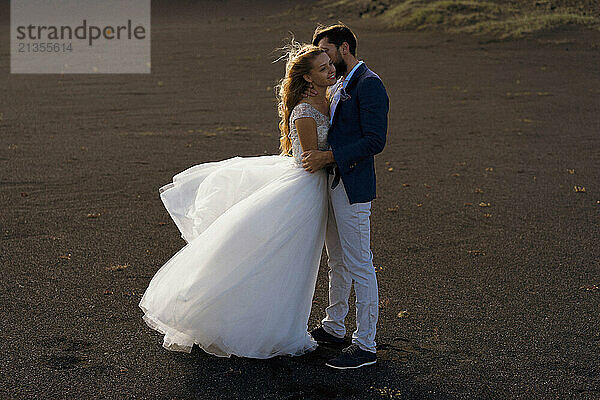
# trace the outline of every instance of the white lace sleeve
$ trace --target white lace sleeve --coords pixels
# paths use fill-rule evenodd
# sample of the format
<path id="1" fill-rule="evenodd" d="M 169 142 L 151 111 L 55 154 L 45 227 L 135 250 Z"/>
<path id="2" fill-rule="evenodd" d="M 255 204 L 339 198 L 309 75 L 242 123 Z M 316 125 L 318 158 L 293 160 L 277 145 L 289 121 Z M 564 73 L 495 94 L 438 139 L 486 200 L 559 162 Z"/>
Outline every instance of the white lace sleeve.
<path id="1" fill-rule="evenodd" d="M 293 109 L 290 118 L 290 125 L 294 124 L 295 120 L 301 118 L 308 117 L 312 118 L 317 122 L 318 122 L 315 108 L 310 105 L 306 103 L 300 103 Z"/>
<path id="2" fill-rule="evenodd" d="M 306 103 L 300 103 L 294 107 L 290 115 L 289 121 L 290 125 L 290 130 L 289 137 L 292 144 L 292 154 L 295 159 L 297 164 L 301 165 L 301 156 L 302 150 L 296 128 L 294 123 L 297 119 L 302 118 L 309 117 L 315 120 L 317 127 L 317 141 L 319 150 L 328 150 L 329 146 L 327 142 L 327 134 L 329 127 L 329 118 L 323 114 L 310 104 Z"/>

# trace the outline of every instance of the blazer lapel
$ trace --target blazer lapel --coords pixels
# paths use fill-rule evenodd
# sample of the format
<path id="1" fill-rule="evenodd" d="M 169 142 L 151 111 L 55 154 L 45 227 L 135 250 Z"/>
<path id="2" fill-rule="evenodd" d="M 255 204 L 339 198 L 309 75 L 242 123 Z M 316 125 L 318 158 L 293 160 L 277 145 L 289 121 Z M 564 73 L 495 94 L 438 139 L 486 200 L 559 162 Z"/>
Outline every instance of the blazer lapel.
<path id="1" fill-rule="evenodd" d="M 345 89 L 346 93 L 355 85 L 358 80 L 359 77 L 364 74 L 367 70 L 367 66 L 363 63 L 355 70 L 353 75 L 352 76 Z M 336 117 L 339 113 L 339 111 L 341 107 L 344 102 L 340 99 L 336 107 L 334 115 L 332 121 L 332 125 L 335 123 Z"/>
<path id="2" fill-rule="evenodd" d="M 367 70 L 366 64 L 362 63 L 355 71 L 347 85 L 345 89 L 347 93 L 354 85 L 355 85 L 359 77 L 364 74 Z"/>

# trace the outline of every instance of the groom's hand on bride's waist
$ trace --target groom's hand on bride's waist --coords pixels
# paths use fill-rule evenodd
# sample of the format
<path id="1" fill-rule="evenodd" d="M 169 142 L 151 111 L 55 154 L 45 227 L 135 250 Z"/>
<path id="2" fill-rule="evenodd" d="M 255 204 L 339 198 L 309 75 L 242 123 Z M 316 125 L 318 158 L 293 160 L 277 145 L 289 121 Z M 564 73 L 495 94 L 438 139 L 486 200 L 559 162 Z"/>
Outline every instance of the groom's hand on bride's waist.
<path id="1" fill-rule="evenodd" d="M 313 173 L 335 162 L 332 151 L 309 150 L 302 153 L 302 165 L 305 170 L 309 172 Z"/>

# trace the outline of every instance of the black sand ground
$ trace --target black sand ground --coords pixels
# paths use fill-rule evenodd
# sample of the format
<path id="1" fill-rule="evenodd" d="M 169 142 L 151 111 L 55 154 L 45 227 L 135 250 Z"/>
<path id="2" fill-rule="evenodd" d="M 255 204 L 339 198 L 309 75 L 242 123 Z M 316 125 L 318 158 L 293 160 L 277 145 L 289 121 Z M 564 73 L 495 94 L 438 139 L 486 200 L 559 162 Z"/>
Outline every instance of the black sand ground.
<path id="1" fill-rule="evenodd" d="M 195 348 L 192 354 L 170 353 L 161 347 L 162 337 L 144 325 L 137 304 L 153 273 L 184 244 L 156 192 L 178 172 L 194 164 L 241 155 L 275 154 L 278 134 L 272 87 L 284 71 L 271 52 L 291 29 L 300 40 L 308 40 L 317 20 L 324 22 L 343 16 L 327 15 L 310 18 L 304 9 L 286 12 L 292 3 L 240 3 L 208 1 L 189 6 L 153 6 L 152 75 L 9 75 L 8 7 L 1 8 L 0 119 L 0 262 L 2 274 L 0 285 L 0 396 L 4 398 L 220 398 L 279 399 L 320 398 L 533 399 L 600 399 L 600 289 L 600 184 L 600 34 L 571 30 L 515 42 L 498 43 L 463 37 L 384 32 L 364 21 L 347 21 L 359 34 L 359 56 L 384 79 L 392 103 L 387 148 L 377 159 L 379 198 L 373 202 L 372 242 L 382 302 L 377 340 L 379 360 L 375 367 L 347 372 L 332 371 L 322 364 L 337 351 L 324 348 L 304 357 L 263 360 L 214 358 Z M 326 267 L 321 268 L 310 325 L 318 323 L 326 303 Z M 128 264 L 122 272 L 106 269 L 117 264 Z M 585 186 L 585 192 L 575 192 L 574 185 Z"/>

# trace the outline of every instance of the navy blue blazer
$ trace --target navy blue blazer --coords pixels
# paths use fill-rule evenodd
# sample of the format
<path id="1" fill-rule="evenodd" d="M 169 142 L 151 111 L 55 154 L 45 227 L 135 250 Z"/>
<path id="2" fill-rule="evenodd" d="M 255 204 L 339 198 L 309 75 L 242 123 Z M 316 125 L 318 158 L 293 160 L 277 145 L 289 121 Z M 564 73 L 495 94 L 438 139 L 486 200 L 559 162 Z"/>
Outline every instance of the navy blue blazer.
<path id="1" fill-rule="evenodd" d="M 376 198 L 376 182 L 374 162 L 374 155 L 382 151 L 386 143 L 387 123 L 387 116 L 389 108 L 389 100 L 384 86 L 380 78 L 363 63 L 355 71 L 341 96 L 336 108 L 332 123 L 328 132 L 328 140 L 350 203 L 368 202 Z"/>

